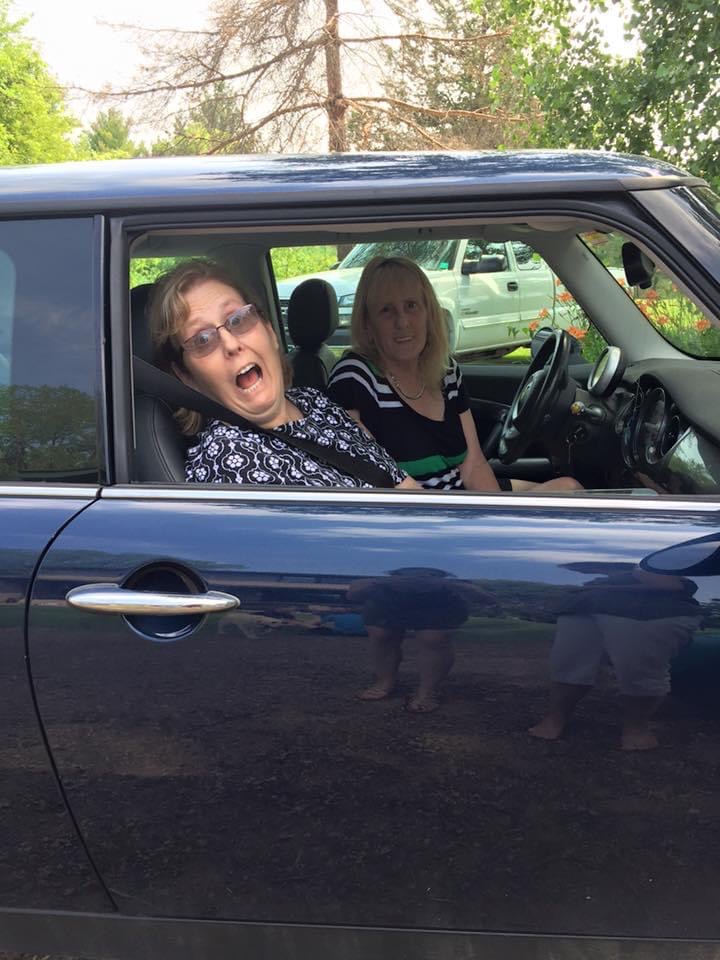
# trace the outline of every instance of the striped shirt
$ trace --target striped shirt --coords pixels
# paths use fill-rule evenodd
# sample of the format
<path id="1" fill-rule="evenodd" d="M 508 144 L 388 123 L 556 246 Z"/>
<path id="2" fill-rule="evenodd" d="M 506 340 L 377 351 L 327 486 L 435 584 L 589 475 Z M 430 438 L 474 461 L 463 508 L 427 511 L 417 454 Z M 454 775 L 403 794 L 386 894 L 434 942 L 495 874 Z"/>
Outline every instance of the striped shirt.
<path id="1" fill-rule="evenodd" d="M 442 391 L 445 402 L 444 420 L 440 421 L 429 419 L 410 407 L 377 367 L 358 354 L 349 352 L 333 369 L 328 386 L 330 399 L 349 410 L 357 410 L 364 425 L 404 470 L 426 488 L 450 490 L 463 488 L 459 469 L 467 454 L 466 442 L 459 415 L 470 408 L 459 368 L 453 360 L 442 382 Z"/>

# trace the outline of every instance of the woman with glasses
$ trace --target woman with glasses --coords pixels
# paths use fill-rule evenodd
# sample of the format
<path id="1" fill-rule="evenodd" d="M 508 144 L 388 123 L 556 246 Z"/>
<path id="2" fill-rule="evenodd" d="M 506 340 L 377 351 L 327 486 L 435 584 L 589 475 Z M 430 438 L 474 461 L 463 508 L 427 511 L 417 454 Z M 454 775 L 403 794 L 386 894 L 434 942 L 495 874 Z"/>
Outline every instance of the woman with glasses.
<path id="1" fill-rule="evenodd" d="M 250 298 L 226 271 L 212 261 L 194 260 L 182 263 L 159 280 L 153 295 L 150 313 L 151 335 L 162 367 L 174 373 L 182 382 L 249 422 L 248 428 L 229 424 L 219 419 L 207 419 L 193 410 L 180 410 L 176 416 L 184 433 L 194 439 L 186 458 L 186 480 L 200 482 L 362 487 L 371 484 L 283 440 L 284 436 L 312 441 L 324 449 L 329 447 L 384 469 L 401 488 L 418 486 L 348 414 L 315 389 L 289 387 L 289 366 L 273 328 Z"/>

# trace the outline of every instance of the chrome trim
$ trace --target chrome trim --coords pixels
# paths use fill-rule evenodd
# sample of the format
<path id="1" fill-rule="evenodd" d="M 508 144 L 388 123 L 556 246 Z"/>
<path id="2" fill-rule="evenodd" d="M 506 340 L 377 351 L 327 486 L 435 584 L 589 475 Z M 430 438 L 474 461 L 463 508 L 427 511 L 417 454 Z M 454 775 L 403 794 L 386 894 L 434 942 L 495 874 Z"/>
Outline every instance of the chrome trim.
<path id="1" fill-rule="evenodd" d="M 177 594 L 157 592 L 147 592 L 125 589 L 113 583 L 98 583 L 73 588 L 66 595 L 66 602 L 73 607 L 98 613 L 132 615 L 140 614 L 161 616 L 174 615 L 201 615 L 237 608 L 240 604 L 239 598 L 217 591 L 208 591 L 202 594 Z"/>
<path id="2" fill-rule="evenodd" d="M 430 491 L 350 489 L 346 490 L 305 488 L 221 488 L 191 484 L 174 487 L 146 486 L 135 484 L 102 488 L 101 499 L 120 500 L 182 501 L 207 502 L 211 501 L 289 503 L 312 503 L 318 506 L 342 503 L 353 504 L 386 504 L 396 506 L 430 506 L 434 502 L 439 506 L 490 507 L 530 507 L 595 510 L 600 509 L 636 510 L 643 509 L 649 512 L 720 512 L 720 497 L 684 498 L 677 496 L 634 495 L 620 494 L 613 498 L 606 490 L 595 496 L 586 491 L 580 491 L 576 494 L 556 493 L 529 494 L 460 492 Z"/>
<path id="3" fill-rule="evenodd" d="M 31 484 L 11 483 L 0 483 L 0 497 L 20 497 L 82 499 L 95 499 L 99 496 L 101 488 L 96 485 L 79 486 L 71 485 L 48 484 L 42 485 L 36 482 Z"/>

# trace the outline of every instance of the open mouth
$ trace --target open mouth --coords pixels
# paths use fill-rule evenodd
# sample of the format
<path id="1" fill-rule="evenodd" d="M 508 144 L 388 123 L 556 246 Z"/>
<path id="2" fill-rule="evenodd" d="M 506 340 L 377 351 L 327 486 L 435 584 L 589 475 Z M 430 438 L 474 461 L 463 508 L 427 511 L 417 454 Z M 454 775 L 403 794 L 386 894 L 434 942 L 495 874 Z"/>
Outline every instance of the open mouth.
<path id="1" fill-rule="evenodd" d="M 261 383 L 263 376 L 261 368 L 256 364 L 252 363 L 244 367 L 236 376 L 236 384 L 238 388 L 244 391 L 249 391 L 254 389 Z"/>

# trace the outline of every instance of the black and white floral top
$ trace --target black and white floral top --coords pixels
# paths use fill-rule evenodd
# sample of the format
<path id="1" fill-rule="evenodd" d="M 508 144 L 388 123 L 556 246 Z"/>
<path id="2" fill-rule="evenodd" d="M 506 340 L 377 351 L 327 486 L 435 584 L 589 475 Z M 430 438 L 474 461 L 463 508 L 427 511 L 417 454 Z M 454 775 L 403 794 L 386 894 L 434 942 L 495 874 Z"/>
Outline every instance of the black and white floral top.
<path id="1" fill-rule="evenodd" d="M 273 430 L 277 437 L 232 426 L 215 419 L 210 421 L 198 436 L 196 444 L 187 451 L 186 478 L 188 482 L 317 486 L 371 487 L 368 483 L 346 474 L 337 468 L 317 461 L 300 449 L 286 445 L 282 439 L 284 434 L 307 438 L 328 447 L 333 447 L 359 459 L 371 462 L 385 469 L 400 483 L 406 475 L 395 462 L 348 414 L 319 391 L 311 388 L 290 388 L 285 395 L 303 415 L 302 419 L 288 423 Z"/>

